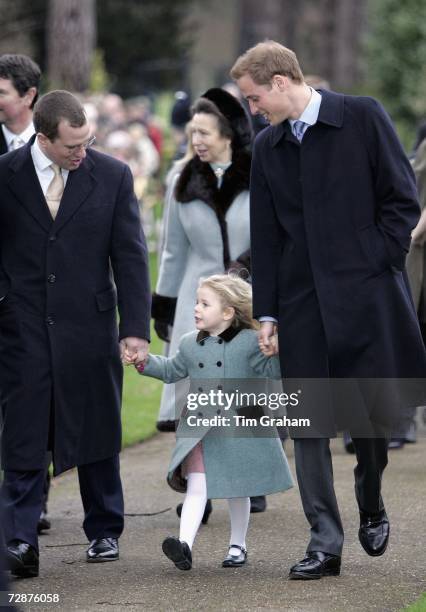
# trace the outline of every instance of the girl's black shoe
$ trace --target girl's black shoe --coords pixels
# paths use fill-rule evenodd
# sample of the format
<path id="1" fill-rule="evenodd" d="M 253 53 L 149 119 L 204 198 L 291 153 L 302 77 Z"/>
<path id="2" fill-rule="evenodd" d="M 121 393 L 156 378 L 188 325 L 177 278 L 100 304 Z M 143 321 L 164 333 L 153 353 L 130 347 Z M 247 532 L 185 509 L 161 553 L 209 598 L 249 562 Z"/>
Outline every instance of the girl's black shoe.
<path id="1" fill-rule="evenodd" d="M 188 545 L 186 542 L 181 542 L 177 537 L 169 536 L 162 542 L 162 549 L 164 553 L 175 565 L 179 570 L 190 570 L 192 567 L 192 555 Z"/>
<path id="2" fill-rule="evenodd" d="M 229 553 L 222 563 L 222 567 L 239 567 L 245 564 L 247 560 L 247 553 L 246 549 L 241 546 L 231 544 L 229 549 L 233 548 L 237 548 L 241 551 L 239 555 L 232 555 Z"/>

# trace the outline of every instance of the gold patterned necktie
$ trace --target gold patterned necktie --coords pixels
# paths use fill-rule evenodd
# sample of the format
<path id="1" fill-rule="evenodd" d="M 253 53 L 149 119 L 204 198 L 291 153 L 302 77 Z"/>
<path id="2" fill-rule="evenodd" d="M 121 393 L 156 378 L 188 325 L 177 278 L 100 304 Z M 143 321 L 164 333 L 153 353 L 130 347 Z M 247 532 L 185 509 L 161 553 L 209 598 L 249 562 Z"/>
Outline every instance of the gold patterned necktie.
<path id="1" fill-rule="evenodd" d="M 61 200 L 64 190 L 64 182 L 62 174 L 60 167 L 56 164 L 52 163 L 50 166 L 54 172 L 54 176 L 48 187 L 46 194 L 46 201 L 48 205 L 52 218 L 55 219 L 58 211 Z"/>
<path id="2" fill-rule="evenodd" d="M 25 144 L 25 141 L 18 136 L 15 136 L 10 143 L 9 148 L 10 151 L 16 150 L 18 149 Z"/>

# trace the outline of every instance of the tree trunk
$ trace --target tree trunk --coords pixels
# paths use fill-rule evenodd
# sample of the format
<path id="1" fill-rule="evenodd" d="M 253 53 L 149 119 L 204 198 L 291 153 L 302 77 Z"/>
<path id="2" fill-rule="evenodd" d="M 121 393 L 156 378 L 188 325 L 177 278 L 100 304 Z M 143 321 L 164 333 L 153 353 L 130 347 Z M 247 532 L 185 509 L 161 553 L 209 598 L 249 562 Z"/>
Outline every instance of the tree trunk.
<path id="1" fill-rule="evenodd" d="M 50 88 L 61 88 L 83 93 L 89 88 L 92 58 L 96 37 L 95 0 L 49 0 L 48 25 L 47 29 L 48 79 Z"/>
<path id="2" fill-rule="evenodd" d="M 241 51 L 245 51 L 248 48 L 266 39 L 282 40 L 282 8 L 281 3 L 276 0 L 262 0 L 261 4 L 258 0 L 243 0 L 241 8 L 241 32 L 240 41 Z"/>

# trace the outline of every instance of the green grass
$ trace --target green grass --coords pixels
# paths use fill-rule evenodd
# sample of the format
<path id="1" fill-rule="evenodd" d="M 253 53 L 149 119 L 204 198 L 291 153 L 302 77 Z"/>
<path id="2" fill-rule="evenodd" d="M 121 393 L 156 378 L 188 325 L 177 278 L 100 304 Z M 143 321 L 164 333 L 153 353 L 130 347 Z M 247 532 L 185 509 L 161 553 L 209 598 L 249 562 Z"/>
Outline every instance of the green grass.
<path id="1" fill-rule="evenodd" d="M 155 425 L 157 418 L 163 383 L 155 379 L 141 376 L 137 373 L 133 366 L 124 367 L 124 381 L 122 415 L 123 431 L 123 447 L 143 441 L 156 433 Z M 151 338 L 150 353 L 161 354 L 163 350 L 163 343 L 159 339 L 151 326 Z M 155 254 L 151 254 L 150 261 L 151 283 L 154 287 L 157 274 L 157 258 Z"/>
<path id="2" fill-rule="evenodd" d="M 404 612 L 426 612 L 426 593 L 424 593 L 416 602 L 409 606 L 405 608 L 404 607 Z"/>

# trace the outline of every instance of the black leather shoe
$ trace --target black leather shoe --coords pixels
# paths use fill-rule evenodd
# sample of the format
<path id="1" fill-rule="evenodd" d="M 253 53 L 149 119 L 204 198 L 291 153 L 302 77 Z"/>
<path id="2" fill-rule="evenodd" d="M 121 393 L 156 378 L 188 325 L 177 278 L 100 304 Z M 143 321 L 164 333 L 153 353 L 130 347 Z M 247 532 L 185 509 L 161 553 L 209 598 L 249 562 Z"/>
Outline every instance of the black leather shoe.
<path id="1" fill-rule="evenodd" d="M 119 559 L 119 551 L 118 540 L 115 538 L 100 538 L 92 541 L 86 553 L 86 561 L 92 563 L 114 561 Z"/>
<path id="2" fill-rule="evenodd" d="M 388 544 L 390 529 L 389 521 L 384 509 L 381 512 L 375 515 L 369 515 L 361 511 L 360 514 L 360 526 L 358 534 L 360 543 L 369 556 L 381 556 L 385 551 Z"/>
<path id="3" fill-rule="evenodd" d="M 40 534 L 44 531 L 50 530 L 51 526 L 51 523 L 48 518 L 46 512 L 42 511 L 40 515 L 40 516 L 37 527 L 38 534 Z"/>
<path id="4" fill-rule="evenodd" d="M 306 558 L 305 558 L 290 569 L 289 578 L 295 580 L 310 580 L 319 579 L 325 576 L 336 576 L 340 575 L 341 561 L 341 557 L 321 552 L 322 551 L 311 551 L 313 552 L 308 552 Z"/>
<path id="5" fill-rule="evenodd" d="M 267 505 L 265 496 L 255 496 L 250 498 L 250 513 L 260 513 L 265 511 Z"/>
<path id="6" fill-rule="evenodd" d="M 233 548 L 237 548 L 241 551 L 239 555 L 231 555 L 229 552 L 222 564 L 222 567 L 239 567 L 245 564 L 247 560 L 247 552 L 245 548 L 241 546 L 237 545 L 231 544 L 229 549 Z"/>
<path id="7" fill-rule="evenodd" d="M 190 570 L 192 567 L 192 555 L 188 545 L 186 542 L 182 542 L 177 538 L 170 536 L 162 542 L 162 549 L 164 553 L 175 565 L 179 570 Z"/>
<path id="8" fill-rule="evenodd" d="M 208 520 L 213 508 L 212 507 L 212 503 L 210 499 L 207 500 L 202 520 L 202 524 L 207 524 Z M 183 503 L 179 503 L 176 508 L 176 512 L 179 518 L 181 517 Z"/>
<path id="9" fill-rule="evenodd" d="M 7 561 L 10 572 L 15 576 L 22 578 L 26 578 L 37 577 L 39 574 L 39 556 L 36 550 L 28 543 L 16 540 L 11 542 L 7 547 Z"/>

